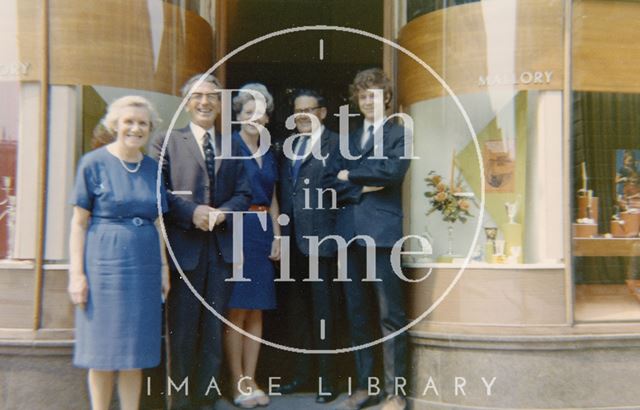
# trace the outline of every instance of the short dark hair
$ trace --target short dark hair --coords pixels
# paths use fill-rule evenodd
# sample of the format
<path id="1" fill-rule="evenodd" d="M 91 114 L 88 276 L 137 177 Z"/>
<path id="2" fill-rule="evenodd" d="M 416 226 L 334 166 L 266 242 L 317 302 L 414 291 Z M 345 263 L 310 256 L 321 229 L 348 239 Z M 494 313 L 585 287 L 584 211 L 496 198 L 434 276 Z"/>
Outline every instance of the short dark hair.
<path id="1" fill-rule="evenodd" d="M 324 97 L 318 92 L 311 89 L 301 88 L 295 90 L 292 96 L 291 105 L 294 106 L 295 104 L 295 100 L 300 97 L 306 96 L 308 97 L 312 97 L 316 99 L 319 107 L 326 107 L 326 101 Z"/>

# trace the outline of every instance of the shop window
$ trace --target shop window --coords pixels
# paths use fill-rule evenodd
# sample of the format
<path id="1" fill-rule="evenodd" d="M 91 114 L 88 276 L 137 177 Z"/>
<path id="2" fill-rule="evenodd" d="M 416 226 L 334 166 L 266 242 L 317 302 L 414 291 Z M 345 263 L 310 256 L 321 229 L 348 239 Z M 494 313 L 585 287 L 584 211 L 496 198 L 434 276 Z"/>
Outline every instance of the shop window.
<path id="1" fill-rule="evenodd" d="M 575 198 L 572 210 L 575 264 L 574 271 L 576 286 L 576 320 L 640 320 L 640 282 L 638 258 L 640 254 L 640 240 L 638 236 L 640 229 L 640 115 L 640 94 L 631 94 L 600 92 L 575 92 L 574 96 L 573 125 L 573 191 Z"/>
<path id="2" fill-rule="evenodd" d="M 400 43 L 420 56 L 447 84 L 449 90 L 412 60 L 399 54 L 399 101 L 415 123 L 414 142 L 417 160 L 412 161 L 407 193 L 410 193 L 406 231 L 427 237 L 432 246 L 432 255 L 419 259 L 428 265 L 434 262 L 461 264 L 466 260 L 480 269 L 532 270 L 549 269 L 556 274 L 564 268 L 563 216 L 562 143 L 562 72 L 563 16 L 561 3 L 545 3 L 545 7 L 529 2 L 509 1 L 408 1 L 406 12 L 409 21 L 400 32 Z"/>
<path id="3" fill-rule="evenodd" d="M 640 27 L 635 23 L 640 17 L 640 1 L 598 1 L 574 0 L 572 4 L 572 105 L 571 160 L 572 182 L 570 186 L 572 229 L 573 276 L 575 280 L 575 320 L 580 321 L 640 321 L 640 292 L 639 271 L 640 241 L 638 225 L 640 221 L 640 183 L 638 175 L 640 164 L 640 75 L 637 68 L 640 64 L 640 54 L 636 40 L 640 34 Z"/>
<path id="4" fill-rule="evenodd" d="M 459 110 L 448 97 L 413 104 L 408 111 L 416 123 L 415 148 L 419 159 L 412 162 L 410 177 L 409 228 L 412 234 L 426 236 L 432 245 L 432 255 L 423 261 L 432 262 L 461 263 L 469 254 L 472 265 L 558 264 L 562 259 L 562 239 L 557 230 L 562 223 L 561 208 L 547 204 L 559 204 L 561 200 L 561 180 L 556 176 L 561 174 L 561 117 L 557 114 L 561 109 L 561 96 L 559 92 L 493 90 L 486 93 L 470 94 L 458 96 L 470 114 L 471 122 L 477 136 L 477 147 Z M 482 166 L 484 170 L 484 218 L 480 220 Z M 473 241 L 478 224 L 481 230 L 475 245 Z M 535 188 L 545 186 L 544 193 Z"/>
<path id="5" fill-rule="evenodd" d="M 10 259 L 13 254 L 15 237 L 16 215 L 16 166 L 18 142 L 18 105 L 14 103 L 19 100 L 19 82 L 0 82 L 0 94 L 4 97 L 0 102 L 0 158 L 3 158 L 0 162 L 0 259 Z"/>

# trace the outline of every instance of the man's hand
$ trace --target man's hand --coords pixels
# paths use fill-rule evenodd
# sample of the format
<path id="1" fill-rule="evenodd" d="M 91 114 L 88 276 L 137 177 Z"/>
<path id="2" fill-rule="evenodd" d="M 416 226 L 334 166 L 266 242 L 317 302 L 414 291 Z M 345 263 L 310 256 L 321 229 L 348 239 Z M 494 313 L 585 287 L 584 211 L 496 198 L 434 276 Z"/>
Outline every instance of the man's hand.
<path id="1" fill-rule="evenodd" d="M 384 189 L 384 187 L 372 186 L 363 186 L 362 193 L 367 193 L 379 191 L 383 189 Z"/>
<path id="2" fill-rule="evenodd" d="M 198 205 L 195 209 L 192 217 L 192 221 L 195 226 L 199 229 L 205 231 L 209 231 L 209 213 L 217 210 L 206 205 Z"/>
<path id="3" fill-rule="evenodd" d="M 226 220 L 226 216 L 224 212 L 219 209 L 213 208 L 209 208 L 210 210 L 210 217 L 214 218 L 211 222 L 209 226 L 212 230 L 215 226 L 217 226 L 221 224 Z"/>
<path id="4" fill-rule="evenodd" d="M 348 181 L 349 179 L 349 171 L 347 170 L 341 170 L 337 175 L 338 180 L 343 181 Z"/>

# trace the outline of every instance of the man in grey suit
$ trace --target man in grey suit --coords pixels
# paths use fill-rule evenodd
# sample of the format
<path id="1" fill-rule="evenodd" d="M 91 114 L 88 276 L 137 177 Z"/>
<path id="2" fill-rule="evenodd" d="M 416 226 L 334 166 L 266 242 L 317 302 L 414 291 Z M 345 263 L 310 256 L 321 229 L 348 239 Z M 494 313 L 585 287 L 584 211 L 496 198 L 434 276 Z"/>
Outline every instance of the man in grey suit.
<path id="1" fill-rule="evenodd" d="M 295 92 L 293 99 L 295 122 L 298 133 L 292 144 L 294 157 L 284 159 L 281 164 L 280 175 L 281 196 L 280 211 L 291 219 L 289 224 L 282 227 L 283 234 L 291 237 L 291 253 L 290 257 L 291 277 L 297 281 L 286 285 L 286 300 L 282 301 L 284 313 L 290 325 L 289 344 L 296 347 L 310 349 L 333 349 L 335 320 L 333 282 L 335 270 L 335 241 L 326 241 L 318 247 L 310 246 L 308 236 L 314 236 L 320 240 L 326 236 L 334 234 L 336 197 L 328 190 L 324 190 L 322 184 L 325 171 L 331 158 L 328 154 L 338 146 L 339 136 L 322 125 L 327 113 L 324 98 L 314 91 L 302 89 Z M 297 354 L 294 369 L 294 379 L 280 388 L 281 393 L 294 393 L 310 382 L 317 391 L 316 401 L 321 404 L 335 400 L 333 359 L 331 355 L 318 356 L 318 378 L 311 378 L 311 365 L 309 355 Z M 321 282 L 301 282 L 309 276 L 309 266 L 310 258 L 318 261 L 318 275 Z M 314 151 L 318 154 L 326 159 L 315 158 Z M 325 331 L 321 335 L 321 326 Z"/>
<path id="2" fill-rule="evenodd" d="M 220 82 L 210 74 L 197 87 L 193 88 L 202 75 L 195 75 L 185 85 L 182 90 L 184 98 L 189 95 L 186 109 L 192 120 L 187 127 L 172 132 L 166 142 L 163 135 L 157 135 L 151 142 L 149 154 L 161 162 L 163 180 L 168 192 L 169 212 L 165 218 L 169 243 L 184 274 L 194 288 L 219 314 L 224 315 L 232 284 L 224 280 L 231 276 L 232 250 L 232 216 L 221 212 L 246 211 L 250 203 L 251 191 L 241 159 L 222 158 L 222 140 L 231 145 L 233 157 L 241 156 L 238 145 L 232 142 L 230 134 L 222 136 L 215 131 L 214 122 L 220 111 Z M 171 264 L 171 288 L 167 302 L 167 318 L 169 345 L 169 375 L 168 395 L 171 409 L 212 409 L 219 392 L 216 381 L 222 359 L 222 322 L 206 309 L 191 291 L 176 266 Z"/>
<path id="3" fill-rule="evenodd" d="M 351 87 L 351 96 L 364 118 L 363 125 L 349 136 L 349 153 L 356 158 L 348 159 L 338 153 L 327 181 L 337 190 L 340 207 L 336 223 L 338 235 L 348 243 L 347 275 L 350 280 L 343 283 L 352 343 L 356 347 L 374 340 L 374 326 L 378 325 L 383 337 L 395 332 L 406 325 L 403 291 L 404 282 L 394 273 L 391 263 L 391 249 L 402 236 L 403 215 L 402 204 L 402 183 L 409 166 L 409 159 L 405 159 L 405 128 L 390 121 L 383 115 L 391 100 L 391 83 L 381 69 L 375 68 L 358 72 Z M 396 387 L 406 380 L 407 341 L 405 332 L 383 343 L 383 350 L 386 399 L 381 408 L 385 410 L 402 410 L 407 406 L 403 391 Z M 357 384 L 356 391 L 336 408 L 340 410 L 357 410 L 371 403 L 374 399 L 368 395 L 369 378 L 374 374 L 374 354 L 372 348 L 356 350 Z M 375 252 L 375 271 L 378 282 L 362 282 L 368 274 L 368 249 L 372 248 Z M 367 236 L 373 243 L 357 238 Z M 375 300 L 371 299 L 370 294 L 375 294 Z M 375 101 L 378 96 L 384 101 Z M 372 321 L 377 316 L 379 323 Z"/>

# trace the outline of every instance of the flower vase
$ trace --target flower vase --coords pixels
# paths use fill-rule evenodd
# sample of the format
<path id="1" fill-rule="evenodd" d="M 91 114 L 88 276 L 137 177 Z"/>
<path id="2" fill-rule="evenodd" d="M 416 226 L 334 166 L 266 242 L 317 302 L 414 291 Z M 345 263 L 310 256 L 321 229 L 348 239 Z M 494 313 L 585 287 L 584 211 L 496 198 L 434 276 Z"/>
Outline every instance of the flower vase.
<path id="1" fill-rule="evenodd" d="M 453 223 L 449 223 L 447 230 L 447 253 L 443 254 L 438 257 L 438 262 L 445 263 L 452 263 L 455 258 L 459 258 L 462 256 L 454 254 L 453 249 Z"/>

